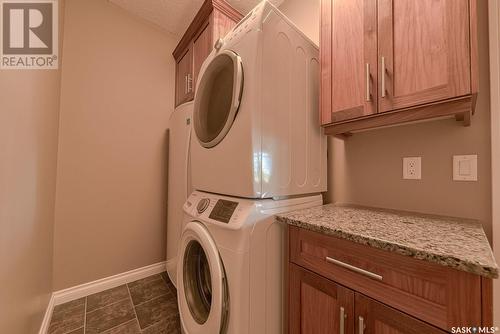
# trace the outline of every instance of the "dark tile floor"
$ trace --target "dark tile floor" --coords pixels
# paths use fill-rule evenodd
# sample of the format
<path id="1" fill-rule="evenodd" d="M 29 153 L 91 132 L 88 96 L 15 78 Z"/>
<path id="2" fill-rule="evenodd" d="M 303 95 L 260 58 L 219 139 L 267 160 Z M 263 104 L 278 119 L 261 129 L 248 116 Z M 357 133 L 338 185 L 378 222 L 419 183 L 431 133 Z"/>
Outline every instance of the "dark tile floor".
<path id="1" fill-rule="evenodd" d="M 99 333 L 108 334 L 167 334 L 180 333 L 180 325 L 175 288 L 170 281 L 166 272 L 133 282 L 57 306 L 54 309 L 48 334 L 95 334 Z"/>

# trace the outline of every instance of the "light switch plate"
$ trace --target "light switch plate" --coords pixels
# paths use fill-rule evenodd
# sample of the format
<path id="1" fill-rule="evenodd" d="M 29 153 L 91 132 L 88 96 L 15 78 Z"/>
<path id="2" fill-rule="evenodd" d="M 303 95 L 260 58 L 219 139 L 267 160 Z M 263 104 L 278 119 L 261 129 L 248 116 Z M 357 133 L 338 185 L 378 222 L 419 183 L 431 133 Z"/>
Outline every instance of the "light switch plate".
<path id="1" fill-rule="evenodd" d="M 477 181 L 477 155 L 457 155 L 453 157 L 453 180 L 458 181 Z"/>
<path id="2" fill-rule="evenodd" d="M 421 178 L 421 157 L 404 157 L 403 160 L 403 179 L 407 179 L 420 180 Z"/>

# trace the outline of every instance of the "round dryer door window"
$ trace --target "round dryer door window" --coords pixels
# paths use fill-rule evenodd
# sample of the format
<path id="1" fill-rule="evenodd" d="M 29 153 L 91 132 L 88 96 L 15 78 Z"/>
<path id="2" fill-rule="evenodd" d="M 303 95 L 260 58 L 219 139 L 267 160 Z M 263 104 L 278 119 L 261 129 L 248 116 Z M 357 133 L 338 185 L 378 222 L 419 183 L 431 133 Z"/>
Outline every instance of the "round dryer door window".
<path id="1" fill-rule="evenodd" d="M 204 147 L 208 148 L 216 146 L 226 135 L 229 131 L 236 116 L 240 103 L 243 84 L 243 73 L 241 59 L 236 53 L 228 50 L 224 50 L 214 56 L 202 70 L 196 92 L 194 101 L 193 122 L 194 129 L 199 142 Z"/>
<path id="2" fill-rule="evenodd" d="M 182 325 L 186 333 L 223 333 L 226 329 L 228 317 L 228 297 L 226 277 L 223 265 L 216 245 L 206 228 L 200 222 L 190 222 L 183 231 L 181 242 L 181 252 L 177 272 L 179 307 Z"/>

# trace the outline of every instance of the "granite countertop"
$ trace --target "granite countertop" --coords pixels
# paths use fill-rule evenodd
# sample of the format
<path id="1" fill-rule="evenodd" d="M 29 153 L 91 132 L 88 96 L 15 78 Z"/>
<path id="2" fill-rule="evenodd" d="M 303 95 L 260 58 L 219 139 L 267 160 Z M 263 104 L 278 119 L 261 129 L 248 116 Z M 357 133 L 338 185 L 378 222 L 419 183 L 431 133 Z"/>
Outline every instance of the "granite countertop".
<path id="1" fill-rule="evenodd" d="M 411 257 L 435 263 L 490 278 L 498 278 L 498 268 L 490 246 L 480 222 L 473 220 L 420 214 L 347 205 L 337 205 L 330 204 L 321 206 L 277 215 L 278 221 L 310 230 L 333 236 Z"/>

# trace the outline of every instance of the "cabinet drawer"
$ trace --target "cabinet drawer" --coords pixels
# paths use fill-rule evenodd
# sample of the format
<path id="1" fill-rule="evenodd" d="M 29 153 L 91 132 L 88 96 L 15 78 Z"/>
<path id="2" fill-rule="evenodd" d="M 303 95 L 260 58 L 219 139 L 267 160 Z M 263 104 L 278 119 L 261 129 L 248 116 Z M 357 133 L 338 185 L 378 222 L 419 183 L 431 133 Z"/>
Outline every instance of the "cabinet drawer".
<path id="1" fill-rule="evenodd" d="M 290 261 L 361 293 L 438 327 L 447 330 L 454 326 L 478 326 L 481 322 L 481 284 L 479 276 L 420 260 L 345 240 L 296 227 L 289 226 Z"/>

